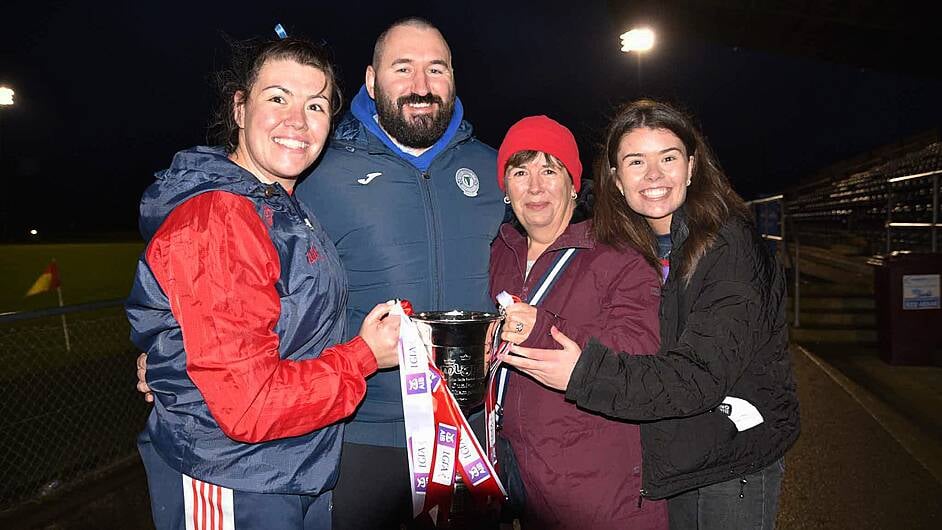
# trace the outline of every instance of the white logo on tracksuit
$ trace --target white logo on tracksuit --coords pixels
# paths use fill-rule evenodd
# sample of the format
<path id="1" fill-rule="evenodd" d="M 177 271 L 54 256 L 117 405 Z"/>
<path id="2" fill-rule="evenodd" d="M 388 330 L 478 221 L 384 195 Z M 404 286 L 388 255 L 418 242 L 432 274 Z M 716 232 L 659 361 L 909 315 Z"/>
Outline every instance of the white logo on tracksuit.
<path id="1" fill-rule="evenodd" d="M 367 174 L 365 178 L 361 178 L 356 181 L 362 185 L 366 185 L 373 181 L 376 178 L 382 175 L 382 172 L 373 172 Z"/>

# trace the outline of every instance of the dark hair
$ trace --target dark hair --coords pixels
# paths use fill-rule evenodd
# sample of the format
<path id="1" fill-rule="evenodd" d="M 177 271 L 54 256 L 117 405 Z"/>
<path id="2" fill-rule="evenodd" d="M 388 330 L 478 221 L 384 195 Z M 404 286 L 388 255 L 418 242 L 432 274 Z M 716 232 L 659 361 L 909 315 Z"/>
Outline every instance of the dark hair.
<path id="1" fill-rule="evenodd" d="M 509 158 L 502 169 L 501 174 L 497 176 L 504 182 L 504 189 L 507 190 L 506 173 L 508 168 L 515 167 L 520 167 L 542 156 L 544 162 L 548 163 L 564 170 L 564 174 L 569 177 L 570 185 L 573 182 L 571 173 L 562 161 L 552 154 L 536 150 L 523 150 L 515 153 Z M 504 220 L 522 232 L 526 232 L 512 208 L 508 208 Z M 587 208 L 579 208 L 584 205 L 578 201 L 573 213 L 573 219 L 581 219 L 588 218 L 590 214 Z"/>
<path id="2" fill-rule="evenodd" d="M 690 184 L 683 207 L 689 232 L 688 238 L 671 263 L 686 283 L 690 281 L 700 259 L 713 243 L 722 225 L 733 215 L 748 220 L 752 218 L 742 198 L 733 190 L 701 133 L 685 113 L 665 103 L 643 98 L 620 108 L 608 127 L 597 165 L 597 184 L 594 229 L 597 240 L 616 246 L 631 246 L 639 250 L 650 264 L 659 271 L 656 236 L 644 217 L 631 209 L 616 185 L 615 169 L 618 165 L 617 155 L 620 142 L 625 135 L 638 128 L 662 129 L 669 130 L 682 141 L 688 156 L 694 156 L 694 165 Z"/>
<path id="3" fill-rule="evenodd" d="M 534 160 L 542 154 L 544 161 L 559 168 L 565 169 L 568 176 L 569 172 L 563 162 L 553 155 L 542 151 L 532 150 L 522 150 L 513 154 L 506 162 L 499 178 L 504 179 L 507 169 L 513 167 L 520 167 Z M 571 180 L 571 175 L 569 175 Z"/>
<path id="4" fill-rule="evenodd" d="M 331 93 L 330 104 L 333 116 L 338 113 L 342 104 L 342 98 L 335 73 L 326 47 L 298 37 L 288 37 L 280 40 L 268 40 L 254 39 L 246 41 L 236 41 L 227 39 L 231 49 L 231 60 L 228 67 L 215 73 L 214 78 L 219 100 L 209 126 L 208 138 L 211 144 L 224 146 L 228 153 L 234 153 L 238 145 L 239 127 L 235 120 L 234 113 L 235 106 L 234 99 L 235 95 L 240 92 L 247 96 L 255 82 L 262 67 L 270 60 L 291 60 L 303 65 L 314 67 L 324 73 Z"/>
<path id="5" fill-rule="evenodd" d="M 379 62 L 387 40 L 389 33 L 396 28 L 405 26 L 433 30 L 440 32 L 438 28 L 426 19 L 419 17 L 412 16 L 399 19 L 394 22 L 381 32 L 375 41 L 372 59 L 372 65 L 374 70 L 380 67 Z M 451 54 L 446 41 L 445 46 Z"/>

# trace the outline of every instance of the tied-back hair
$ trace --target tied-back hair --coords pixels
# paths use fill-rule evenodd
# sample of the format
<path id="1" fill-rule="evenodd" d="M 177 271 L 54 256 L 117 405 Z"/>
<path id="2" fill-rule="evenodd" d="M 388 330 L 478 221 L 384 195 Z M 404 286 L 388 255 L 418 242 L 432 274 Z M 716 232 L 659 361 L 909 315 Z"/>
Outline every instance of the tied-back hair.
<path id="1" fill-rule="evenodd" d="M 242 41 L 225 38 L 230 48 L 231 57 L 229 65 L 212 76 L 219 100 L 209 125 L 207 137 L 210 144 L 223 146 L 230 155 L 238 148 L 239 127 L 235 120 L 234 113 L 235 106 L 234 98 L 237 93 L 242 93 L 244 98 L 248 98 L 249 93 L 256 81 L 261 68 L 270 60 L 289 60 L 318 69 L 324 73 L 326 80 L 325 90 L 330 89 L 330 107 L 332 118 L 338 114 L 342 105 L 342 96 L 327 47 L 304 38 L 291 36 L 283 39 L 253 39 Z"/>
<path id="2" fill-rule="evenodd" d="M 671 266 L 687 285 L 696 269 L 699 261 L 714 242 L 720 229 L 730 217 L 737 217 L 751 223 L 751 213 L 741 197 L 734 191 L 701 133 L 685 113 L 663 102 L 643 98 L 620 108 L 610 123 L 598 158 L 596 175 L 597 183 L 594 230 L 597 240 L 618 247 L 630 246 L 636 248 L 656 270 L 660 270 L 657 239 L 645 217 L 632 210 L 616 185 L 618 162 L 618 147 L 623 137 L 638 128 L 644 128 L 668 130 L 677 136 L 685 146 L 686 156 L 694 156 L 694 167 L 683 207 L 689 234 L 683 245 L 672 252 Z"/>

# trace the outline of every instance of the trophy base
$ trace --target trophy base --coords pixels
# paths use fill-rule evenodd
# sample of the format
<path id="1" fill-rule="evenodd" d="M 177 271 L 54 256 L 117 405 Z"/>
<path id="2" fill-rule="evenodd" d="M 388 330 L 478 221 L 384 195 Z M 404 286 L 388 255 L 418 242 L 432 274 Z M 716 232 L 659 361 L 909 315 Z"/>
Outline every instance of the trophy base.
<path id="1" fill-rule="evenodd" d="M 500 521 L 500 503 L 495 499 L 490 499 L 484 503 L 480 502 L 473 498 L 470 491 L 462 482 L 459 475 L 456 479 L 448 520 L 438 527 L 451 530 L 498 530 Z"/>

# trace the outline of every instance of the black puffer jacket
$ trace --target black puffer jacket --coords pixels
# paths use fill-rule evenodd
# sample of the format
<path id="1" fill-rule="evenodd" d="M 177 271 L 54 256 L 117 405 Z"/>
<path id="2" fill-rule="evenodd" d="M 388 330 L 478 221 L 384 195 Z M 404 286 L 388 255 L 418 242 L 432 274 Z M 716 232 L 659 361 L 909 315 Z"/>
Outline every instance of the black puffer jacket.
<path id="1" fill-rule="evenodd" d="M 566 397 L 584 408 L 619 418 L 650 422 L 642 425 L 644 496 L 657 499 L 758 471 L 779 459 L 797 438 L 799 431 L 799 410 L 789 355 L 784 307 L 785 285 L 783 271 L 749 223 L 733 217 L 722 227 L 712 247 L 701 258 L 688 286 L 676 274 L 675 262 L 662 289 L 660 313 L 661 348 L 657 356 L 622 355 L 593 340 L 584 349 L 569 382 Z M 764 421 L 751 429 L 738 431 L 721 404 L 727 396 L 746 400 L 758 409 Z M 671 233 L 675 257 L 689 234 L 682 209 L 673 214 Z"/>

